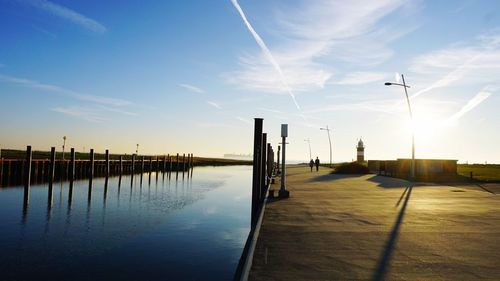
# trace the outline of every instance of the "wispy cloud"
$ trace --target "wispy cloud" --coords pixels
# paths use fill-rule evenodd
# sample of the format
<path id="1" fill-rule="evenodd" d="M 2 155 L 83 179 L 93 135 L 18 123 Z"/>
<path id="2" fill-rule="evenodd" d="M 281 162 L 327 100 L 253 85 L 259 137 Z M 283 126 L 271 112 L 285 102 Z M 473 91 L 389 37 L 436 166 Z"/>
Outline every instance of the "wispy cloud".
<path id="1" fill-rule="evenodd" d="M 490 84 L 499 84 L 497 75 L 500 71 L 500 36 L 494 31 L 478 36 L 470 42 L 463 42 L 416 57 L 412 62 L 410 69 L 416 76 L 421 77 L 420 85 L 430 85 L 423 87 L 410 97 L 415 98 L 425 93 L 431 92 L 436 89 L 453 86 L 476 85 L 479 83 Z"/>
<path id="2" fill-rule="evenodd" d="M 265 45 L 261 46 L 262 53 L 239 56 L 240 70 L 224 74 L 225 80 L 244 89 L 262 92 L 283 94 L 289 92 L 283 85 L 283 79 L 296 93 L 312 91 L 324 88 L 338 70 L 345 63 L 362 69 L 382 63 L 393 55 L 392 49 L 388 47 L 390 42 L 416 29 L 420 25 L 410 17 L 418 11 L 419 1 L 390 0 L 374 1 L 338 1 L 321 0 L 317 1 L 300 1 L 295 6 L 283 4 L 273 15 L 273 20 L 264 23 L 270 33 L 278 38 L 279 45 L 273 46 L 274 64 L 269 58 L 269 48 Z M 262 40 L 255 36 L 255 32 L 244 16 L 245 23 L 260 46 Z M 355 83 L 348 76 L 331 83 Z M 365 81 L 373 81 L 376 77 L 365 76 Z M 276 70 L 275 64 L 279 65 L 282 72 Z M 233 0 L 233 5 L 238 3 Z"/>
<path id="3" fill-rule="evenodd" d="M 481 91 L 468 101 L 466 105 L 463 106 L 460 110 L 450 117 L 448 121 L 451 122 L 455 122 L 468 112 L 475 108 L 489 97 L 490 97 L 491 93 L 487 91 L 486 92 L 486 89 Z"/>
<path id="4" fill-rule="evenodd" d="M 95 20 L 85 16 L 75 11 L 68 8 L 52 2 L 45 0 L 21 0 L 21 2 L 28 4 L 34 7 L 56 16 L 69 21 L 80 26 L 92 31 L 99 33 L 103 33 L 107 31 L 107 28 L 103 25 Z"/>
<path id="5" fill-rule="evenodd" d="M 40 82 L 28 79 L 16 77 L 0 74 L 0 82 L 3 82 L 20 85 L 26 87 L 67 96 L 73 98 L 80 100 L 106 105 L 115 106 L 123 106 L 133 104 L 127 100 L 91 95 L 83 94 L 51 84 L 42 83 Z"/>
<path id="6" fill-rule="evenodd" d="M 348 73 L 342 78 L 333 82 L 334 84 L 345 85 L 359 85 L 377 82 L 381 81 L 389 76 L 387 73 L 375 72 L 351 72 L 353 73 Z"/>
<path id="7" fill-rule="evenodd" d="M 266 59 L 273 67 L 278 74 L 279 80 L 281 83 L 284 90 L 289 94 L 293 101 L 296 107 L 300 110 L 300 107 L 290 86 L 280 66 L 267 46 L 258 33 L 254 29 L 253 27 L 247 19 L 245 14 L 240 6 L 236 0 L 231 0 L 235 8 L 236 8 L 245 24 L 257 43 L 261 49 Z"/>
<path id="8" fill-rule="evenodd" d="M 60 113 L 80 119 L 91 122 L 97 123 L 101 123 L 107 121 L 107 119 L 102 116 L 99 112 L 92 108 L 77 106 L 70 106 L 68 107 L 56 107 L 51 109 L 52 111 Z"/>
<path id="9" fill-rule="evenodd" d="M 222 108 L 218 103 L 211 101 L 207 101 L 207 105 L 208 104 L 218 109 L 222 109 Z"/>
<path id="10" fill-rule="evenodd" d="M 245 118 L 238 116 L 235 117 L 235 118 L 240 121 L 246 124 L 247 124 L 251 125 L 252 123 L 251 121 Z"/>
<path id="11" fill-rule="evenodd" d="M 184 88 L 192 92 L 193 92 L 197 93 L 202 94 L 206 92 L 202 89 L 193 85 L 187 84 L 179 84 L 179 86 Z"/>

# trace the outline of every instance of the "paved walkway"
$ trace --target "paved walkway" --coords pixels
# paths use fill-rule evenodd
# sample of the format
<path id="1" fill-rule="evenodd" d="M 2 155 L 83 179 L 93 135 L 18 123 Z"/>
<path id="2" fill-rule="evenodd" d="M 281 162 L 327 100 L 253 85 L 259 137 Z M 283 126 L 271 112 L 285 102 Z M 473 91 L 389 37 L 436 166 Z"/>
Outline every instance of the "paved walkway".
<path id="1" fill-rule="evenodd" d="M 474 280 L 483 279 L 500 280 L 500 196 L 475 186 L 459 187 L 431 185 L 418 185 L 411 187 L 407 181 L 374 175 L 352 176 L 331 175 L 327 170 L 311 173 L 308 168 L 295 166 L 288 169 L 287 186 L 291 193 L 291 198 L 268 203 L 256 249 L 249 280 L 454 280 Z M 500 190 L 496 186 L 490 186 L 491 190 Z"/>

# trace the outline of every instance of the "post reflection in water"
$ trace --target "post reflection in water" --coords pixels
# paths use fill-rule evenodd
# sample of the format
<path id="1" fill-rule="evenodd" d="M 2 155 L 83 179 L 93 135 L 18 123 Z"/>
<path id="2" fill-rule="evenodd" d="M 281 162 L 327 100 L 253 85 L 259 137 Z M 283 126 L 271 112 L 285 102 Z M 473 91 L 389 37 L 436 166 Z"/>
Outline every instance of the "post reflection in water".
<path id="1" fill-rule="evenodd" d="M 166 275 L 171 280 L 200 279 L 225 280 L 231 278 L 248 234 L 250 213 L 249 192 L 251 168 L 245 167 L 219 168 L 197 168 L 197 176 L 193 176 L 193 169 L 187 168 L 182 183 L 177 176 L 175 182 L 170 180 L 172 172 L 167 171 L 162 174 L 162 180 L 152 181 L 145 195 L 139 187 L 139 178 L 131 175 L 70 181 L 61 183 L 61 194 L 55 193 L 52 186 L 52 201 L 47 199 L 49 185 L 32 185 L 30 204 L 23 204 L 23 188 L 11 188 L 0 193 L 0 214 L 18 213 L 22 206 L 21 225 L 18 216 L 14 222 L 0 215 L 0 244 L 2 251 L 0 258 L 0 270 L 3 280 L 41 280 L 45 279 L 64 280 L 71 279 L 86 280 L 98 278 L 129 280 L 144 279 L 140 272 L 148 272 L 148 280 L 164 280 Z M 68 195 L 68 205 L 53 204 Z M 121 182 L 130 180 L 130 188 L 121 189 Z M 190 270 L 194 264 L 198 270 Z M 117 272 L 109 268 L 121 268 Z M 27 239 L 28 235 L 38 239 Z"/>

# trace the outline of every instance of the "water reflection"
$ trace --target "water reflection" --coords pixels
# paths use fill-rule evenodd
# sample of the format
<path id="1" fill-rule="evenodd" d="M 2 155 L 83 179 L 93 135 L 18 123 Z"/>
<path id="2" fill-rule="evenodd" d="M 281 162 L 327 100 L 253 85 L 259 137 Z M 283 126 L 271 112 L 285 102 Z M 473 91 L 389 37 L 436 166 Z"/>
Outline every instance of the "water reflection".
<path id="1" fill-rule="evenodd" d="M 156 179 L 143 186 L 141 179 L 145 174 L 81 180 L 60 184 L 60 192 L 55 192 L 55 185 L 35 185 L 31 187 L 31 204 L 23 204 L 23 188 L 0 189 L 0 249 L 0 271 L 7 274 L 2 279 L 38 280 L 43 279 L 62 279 L 85 280 L 89 279 L 160 280 L 206 279 L 223 280 L 230 279 L 240 256 L 249 225 L 250 203 L 249 189 L 251 179 L 249 167 L 226 167 L 222 168 L 196 168 L 184 172 L 184 177 L 167 172 L 146 175 Z M 121 186 L 123 182 L 130 181 L 130 186 Z M 233 198 L 246 198 L 244 203 Z"/>

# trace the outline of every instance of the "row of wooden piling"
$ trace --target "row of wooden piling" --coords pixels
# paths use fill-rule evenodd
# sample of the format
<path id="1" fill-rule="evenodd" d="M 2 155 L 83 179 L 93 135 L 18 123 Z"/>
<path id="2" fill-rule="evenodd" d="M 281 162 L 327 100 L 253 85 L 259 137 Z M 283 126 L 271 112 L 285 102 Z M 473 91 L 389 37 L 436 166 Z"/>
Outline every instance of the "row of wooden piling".
<path id="1" fill-rule="evenodd" d="M 132 155 L 132 160 L 124 160 L 124 156 L 120 155 L 118 160 L 110 160 L 109 149 L 105 153 L 105 160 L 95 160 L 94 149 L 90 150 L 89 159 L 75 159 L 75 150 L 71 148 L 69 160 L 56 159 L 55 147 L 51 148 L 50 159 L 32 159 L 32 155 L 31 146 L 27 146 L 26 159 L 6 159 L 0 158 L 0 186 L 7 186 L 18 185 L 28 183 L 38 183 L 98 177 L 150 172 L 185 171 L 193 166 L 193 154 L 183 154 L 155 156 L 144 156 Z"/>

